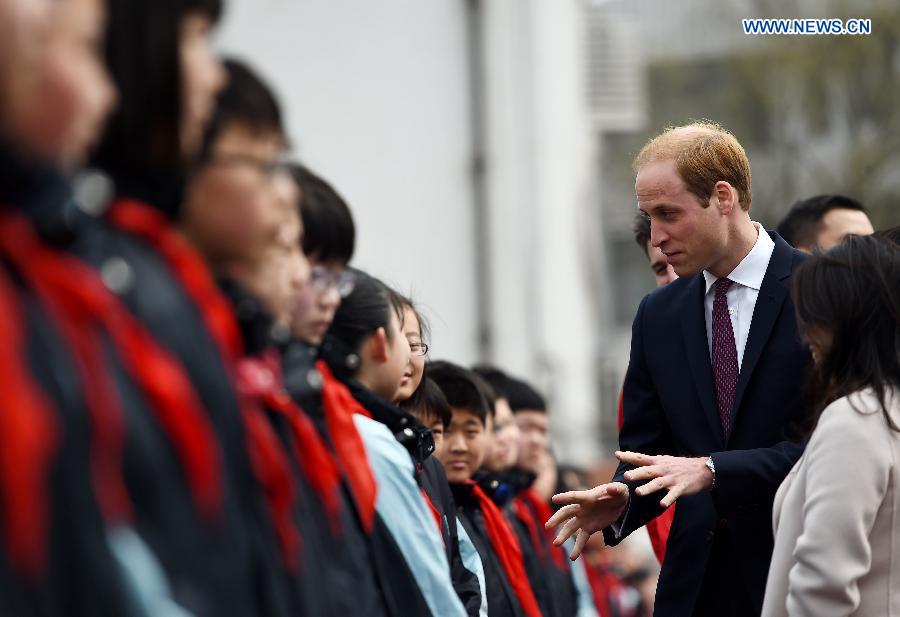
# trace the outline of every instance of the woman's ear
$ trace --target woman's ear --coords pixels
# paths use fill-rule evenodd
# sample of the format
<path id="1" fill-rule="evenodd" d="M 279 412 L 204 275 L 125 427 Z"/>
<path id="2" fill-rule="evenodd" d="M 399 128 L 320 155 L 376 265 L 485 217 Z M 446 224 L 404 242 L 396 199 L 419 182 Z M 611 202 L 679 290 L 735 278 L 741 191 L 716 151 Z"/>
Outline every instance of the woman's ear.
<path id="1" fill-rule="evenodd" d="M 385 327 L 379 327 L 372 336 L 370 344 L 371 346 L 372 357 L 380 363 L 384 363 L 388 361 L 389 357 L 389 343 L 386 332 Z"/>

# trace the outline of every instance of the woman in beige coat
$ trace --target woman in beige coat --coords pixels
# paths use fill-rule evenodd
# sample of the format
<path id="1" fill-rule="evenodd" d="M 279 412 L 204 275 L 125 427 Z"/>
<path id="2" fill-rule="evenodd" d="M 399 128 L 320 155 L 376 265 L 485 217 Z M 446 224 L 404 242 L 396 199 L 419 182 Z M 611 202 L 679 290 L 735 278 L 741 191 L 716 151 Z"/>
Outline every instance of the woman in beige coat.
<path id="1" fill-rule="evenodd" d="M 781 485 L 774 502 L 775 544 L 762 613 L 764 617 L 900 617 L 900 409 L 900 249 L 886 240 L 853 237 L 827 254 L 810 259 L 794 275 L 794 299 L 800 329 L 812 348 L 815 365 L 809 391 L 816 394 L 811 424 L 815 426 L 804 454 Z"/>

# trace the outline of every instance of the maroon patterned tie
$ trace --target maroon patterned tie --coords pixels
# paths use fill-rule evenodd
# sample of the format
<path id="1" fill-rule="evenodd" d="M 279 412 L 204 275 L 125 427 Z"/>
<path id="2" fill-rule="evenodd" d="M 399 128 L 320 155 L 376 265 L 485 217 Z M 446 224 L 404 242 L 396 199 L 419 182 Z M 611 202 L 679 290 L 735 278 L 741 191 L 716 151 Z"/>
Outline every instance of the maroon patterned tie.
<path id="1" fill-rule="evenodd" d="M 712 365 L 715 383 L 717 405 L 725 436 L 729 435 L 730 427 L 730 413 L 734 399 L 736 386 L 739 372 L 735 339 L 726 297 L 726 292 L 734 282 L 726 278 L 720 278 L 715 283 L 715 295 L 712 314 Z"/>

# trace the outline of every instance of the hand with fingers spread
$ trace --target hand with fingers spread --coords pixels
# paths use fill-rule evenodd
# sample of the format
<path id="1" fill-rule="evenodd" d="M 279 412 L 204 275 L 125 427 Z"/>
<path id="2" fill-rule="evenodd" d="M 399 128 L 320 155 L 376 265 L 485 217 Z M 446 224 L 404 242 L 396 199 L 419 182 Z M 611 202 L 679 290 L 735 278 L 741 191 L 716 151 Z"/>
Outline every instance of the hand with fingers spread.
<path id="1" fill-rule="evenodd" d="M 712 488 L 714 480 L 713 474 L 706 463 L 707 457 L 678 457 L 665 455 L 653 456 L 632 452 L 615 452 L 615 456 L 622 462 L 635 466 L 635 468 L 625 473 L 624 478 L 628 481 L 647 481 L 635 489 L 635 495 L 644 496 L 662 490 L 669 490 L 659 504 L 663 509 L 671 506 L 679 497 L 693 495 Z"/>
<path id="2" fill-rule="evenodd" d="M 558 546 L 577 533 L 575 544 L 569 558 L 574 561 L 581 553 L 591 535 L 611 525 L 618 520 L 627 507 L 629 498 L 628 487 L 622 483 L 615 482 L 595 487 L 589 490 L 573 491 L 554 495 L 552 499 L 554 503 L 565 506 L 547 521 L 545 526 L 549 529 L 562 525 L 554 541 L 554 545 Z"/>

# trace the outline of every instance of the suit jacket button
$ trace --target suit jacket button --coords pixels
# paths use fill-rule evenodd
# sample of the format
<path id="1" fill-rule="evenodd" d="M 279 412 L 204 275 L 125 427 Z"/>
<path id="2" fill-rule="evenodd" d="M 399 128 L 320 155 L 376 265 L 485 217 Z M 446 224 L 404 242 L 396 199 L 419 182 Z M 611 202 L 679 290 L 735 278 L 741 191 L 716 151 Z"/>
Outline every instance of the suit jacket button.
<path id="1" fill-rule="evenodd" d="M 708 542 L 712 542 L 714 538 L 715 534 L 714 530 L 708 530 L 706 534 L 706 541 Z"/>

